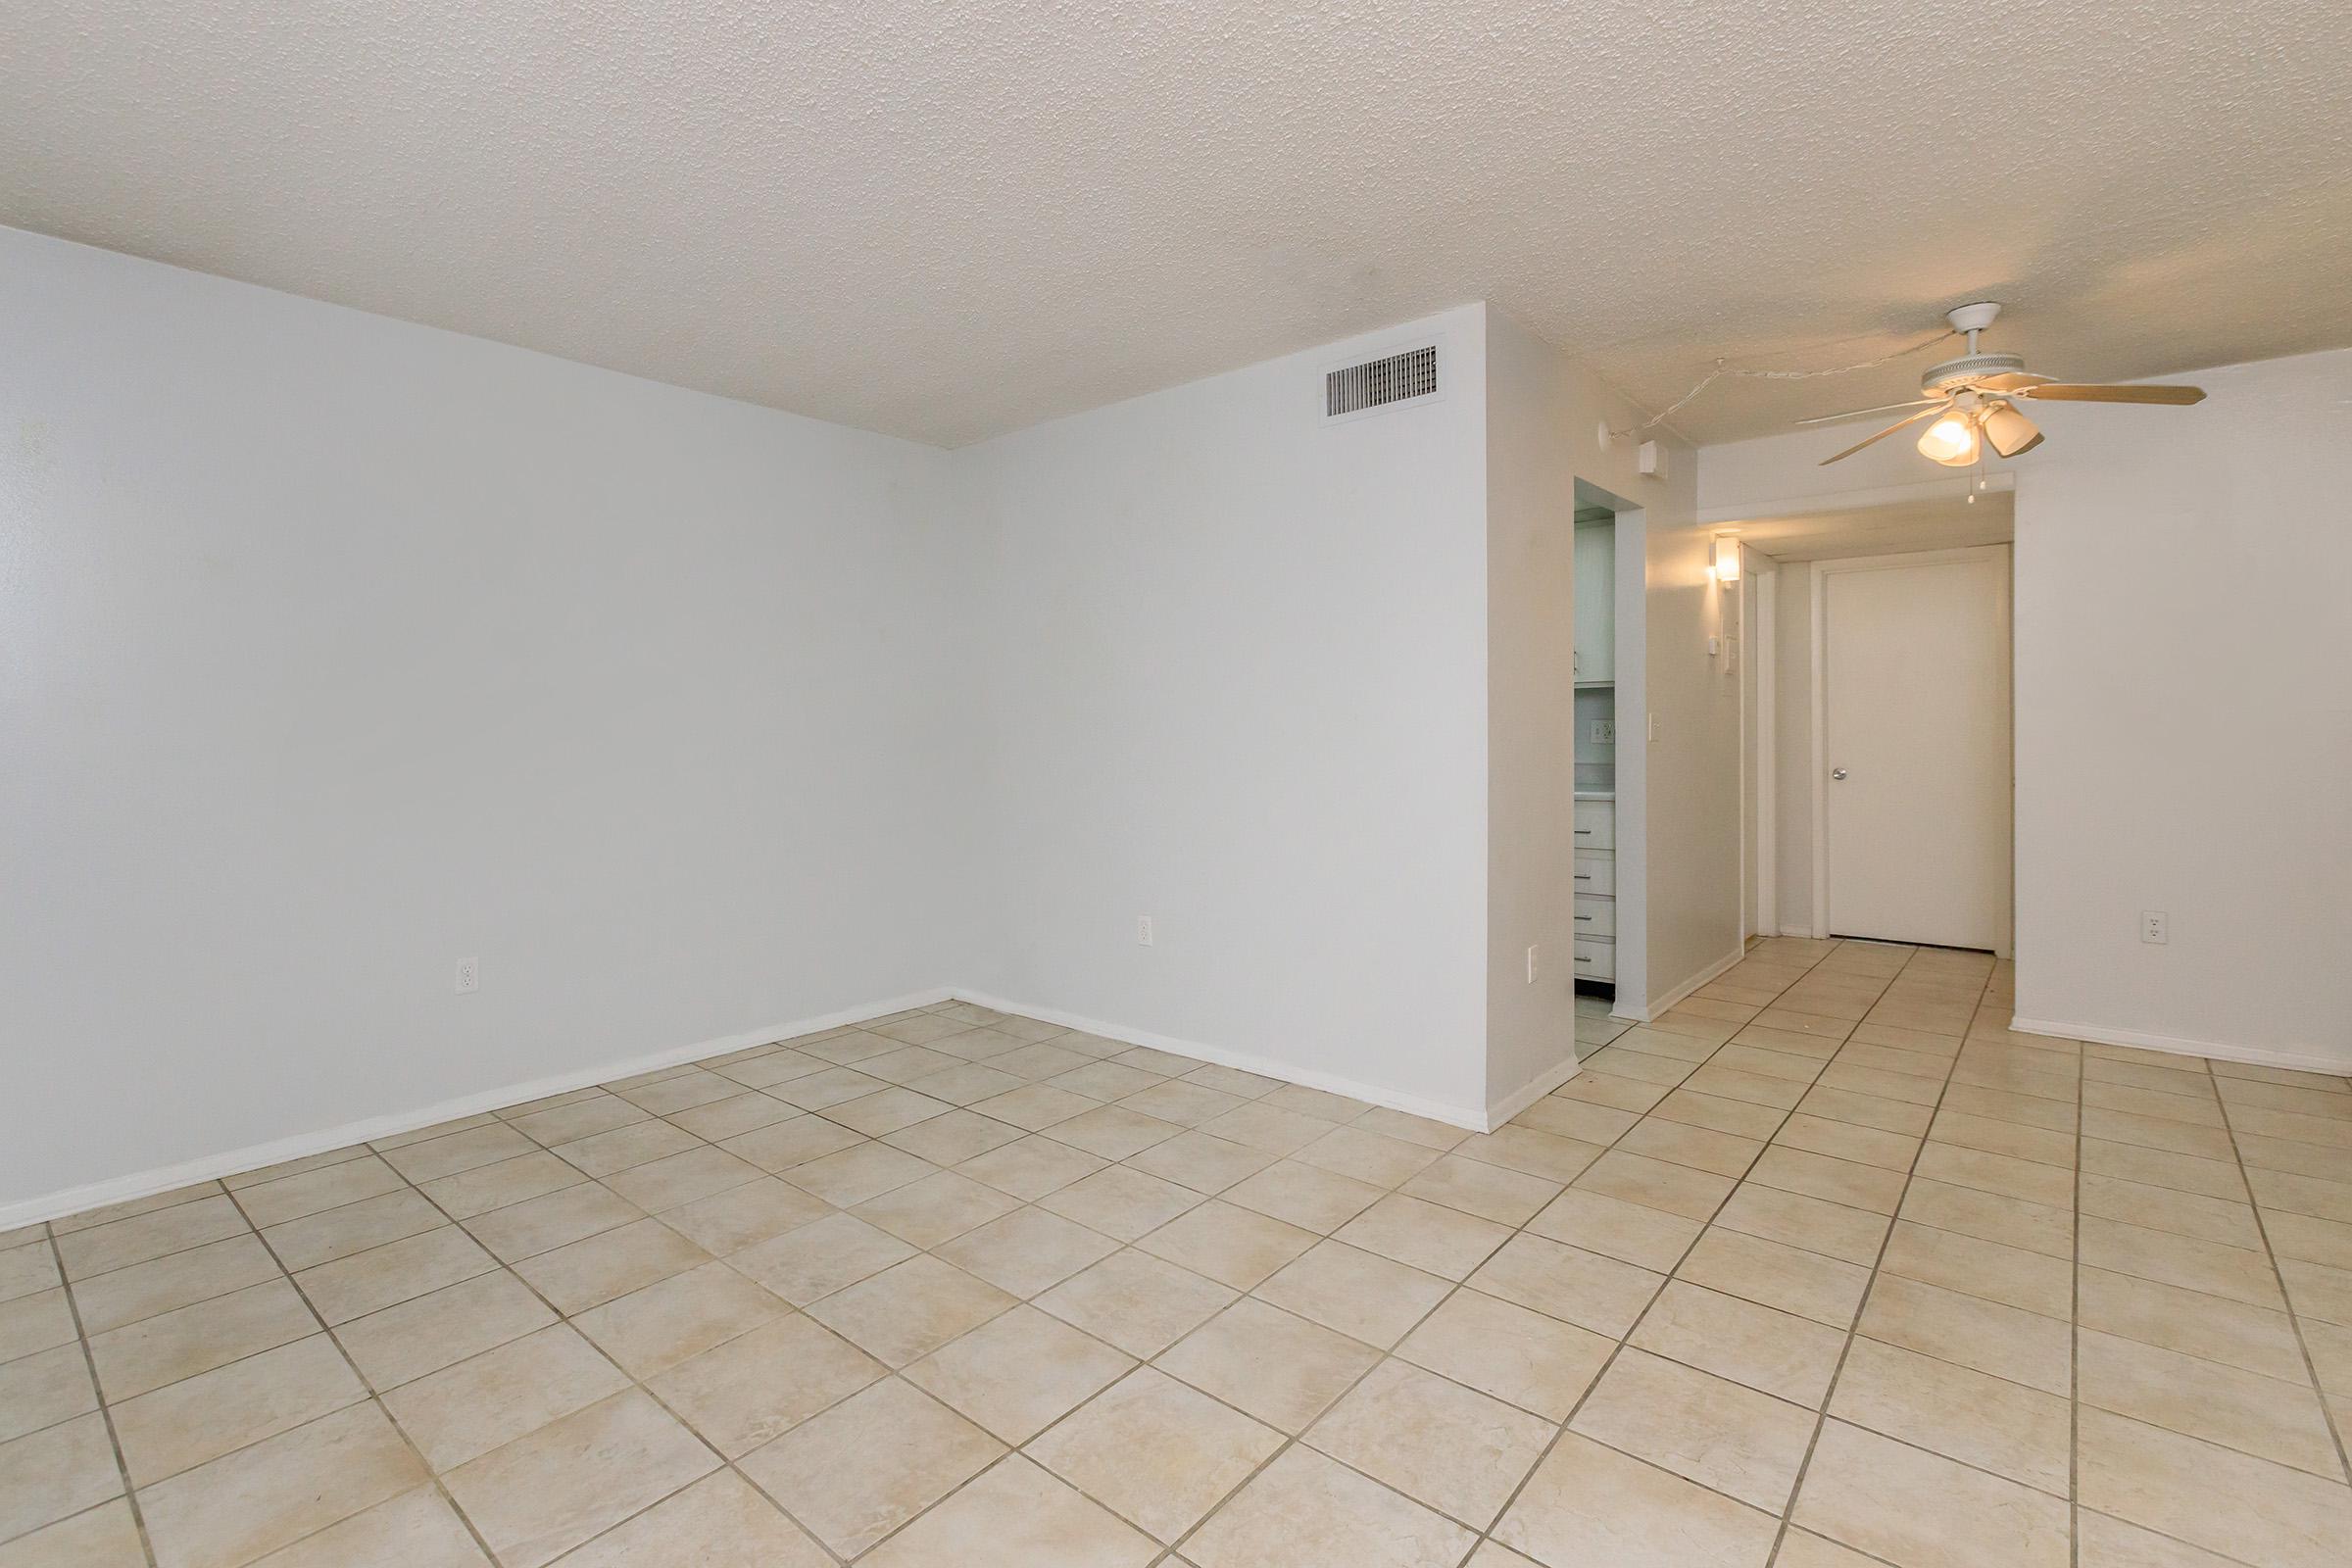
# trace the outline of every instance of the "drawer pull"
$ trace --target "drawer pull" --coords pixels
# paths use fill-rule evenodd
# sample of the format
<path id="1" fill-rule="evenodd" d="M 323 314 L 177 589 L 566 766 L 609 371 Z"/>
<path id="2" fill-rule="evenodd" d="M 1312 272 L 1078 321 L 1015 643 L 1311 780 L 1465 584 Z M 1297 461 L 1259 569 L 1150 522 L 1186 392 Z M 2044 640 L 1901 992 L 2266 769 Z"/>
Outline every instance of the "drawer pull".
<path id="1" fill-rule="evenodd" d="M 1591 964 L 1594 960 L 1589 956 L 1578 956 L 1574 961 L 1579 964 Z"/>
<path id="2" fill-rule="evenodd" d="M 1588 873 L 1578 873 L 1574 875 L 1574 880 L 1581 881 L 1589 881 L 1593 880 L 1592 876 Z"/>
<path id="3" fill-rule="evenodd" d="M 1580 829 L 1574 829 L 1576 836 L 1592 836 L 1593 830 L 1578 828 Z"/>
<path id="4" fill-rule="evenodd" d="M 1573 917 L 1577 922 L 1590 923 L 1593 918 L 1592 916 L 1580 914 Z"/>

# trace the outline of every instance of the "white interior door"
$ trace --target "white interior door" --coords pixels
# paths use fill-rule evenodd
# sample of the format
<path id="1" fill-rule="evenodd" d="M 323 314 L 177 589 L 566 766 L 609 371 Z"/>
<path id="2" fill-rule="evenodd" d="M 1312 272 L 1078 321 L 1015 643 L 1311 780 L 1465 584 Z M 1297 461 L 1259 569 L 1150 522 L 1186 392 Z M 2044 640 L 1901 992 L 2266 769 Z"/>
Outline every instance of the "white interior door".
<path id="1" fill-rule="evenodd" d="M 2011 736 L 2007 546 L 1936 556 L 1823 564 L 1822 796 L 1828 924 L 1830 934 L 2007 952 L 2009 944 L 2011 862 Z"/>

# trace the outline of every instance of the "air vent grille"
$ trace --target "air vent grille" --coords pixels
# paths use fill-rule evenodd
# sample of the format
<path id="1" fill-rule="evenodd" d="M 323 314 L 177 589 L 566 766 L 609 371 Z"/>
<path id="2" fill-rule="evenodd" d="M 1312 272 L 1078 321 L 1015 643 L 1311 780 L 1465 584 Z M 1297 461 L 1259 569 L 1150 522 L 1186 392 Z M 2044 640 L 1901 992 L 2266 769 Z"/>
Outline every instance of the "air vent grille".
<path id="1" fill-rule="evenodd" d="M 1438 390 L 1438 348 L 1434 344 L 1327 372 L 1325 417 L 1332 418 L 1362 413 L 1413 399 L 1434 396 Z"/>

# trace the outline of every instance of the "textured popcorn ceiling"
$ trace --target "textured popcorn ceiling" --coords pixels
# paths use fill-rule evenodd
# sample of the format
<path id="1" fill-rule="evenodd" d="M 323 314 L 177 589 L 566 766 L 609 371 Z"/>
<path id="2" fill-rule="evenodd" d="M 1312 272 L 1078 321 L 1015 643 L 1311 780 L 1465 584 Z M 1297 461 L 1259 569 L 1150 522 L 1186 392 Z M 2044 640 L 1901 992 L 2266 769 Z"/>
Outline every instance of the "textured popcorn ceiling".
<path id="1" fill-rule="evenodd" d="M 2012 306 L 1991 341 L 2076 378 L 2133 377 L 2352 341 L 2352 9 L 2336 0 L 1948 1 L 1944 0 L 12 0 L 0 9 L 0 221 L 848 422 L 953 445 L 1482 296 L 1660 409 L 1714 362 L 1847 364 L 1936 326 L 1941 307 L 1989 294 Z M 1907 395 L 1924 357 L 1894 369 L 1814 383 L 1719 383 L 1675 421 L 1702 441 L 1761 433 L 1791 417 Z"/>

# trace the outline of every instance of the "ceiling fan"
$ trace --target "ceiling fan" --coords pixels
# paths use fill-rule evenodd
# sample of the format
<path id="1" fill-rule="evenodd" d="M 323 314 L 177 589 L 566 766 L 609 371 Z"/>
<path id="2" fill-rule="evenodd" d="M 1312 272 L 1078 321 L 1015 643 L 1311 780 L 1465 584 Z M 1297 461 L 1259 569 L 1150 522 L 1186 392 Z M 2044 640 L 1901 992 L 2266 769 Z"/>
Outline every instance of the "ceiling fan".
<path id="1" fill-rule="evenodd" d="M 1979 461 L 1984 445 L 2003 458 L 2014 458 L 2042 442 L 2042 432 L 2018 405 L 2031 400 L 2193 405 L 2206 396 L 2195 386 L 2149 384 L 2099 385 L 2063 383 L 2026 371 L 2021 356 L 1979 351 L 1978 336 L 2001 312 L 1999 303 L 1982 302 L 1957 307 L 1945 314 L 1953 328 L 1968 337 L 1967 354 L 1929 368 L 1921 376 L 1922 399 L 1797 421 L 1808 425 L 1907 409 L 1922 409 L 1824 461 L 1821 466 L 1837 463 L 1910 425 L 1933 419 L 1917 443 L 1920 453 L 1947 466 L 1966 466 Z"/>

